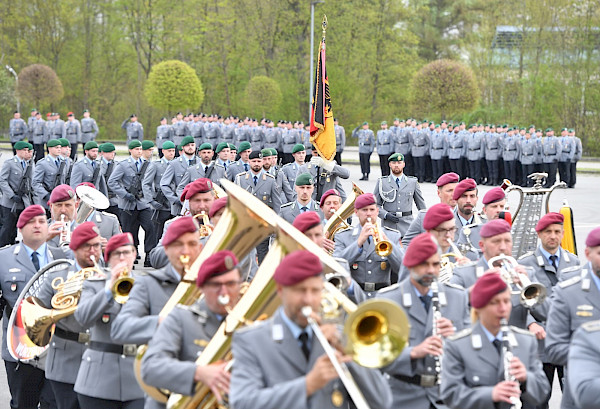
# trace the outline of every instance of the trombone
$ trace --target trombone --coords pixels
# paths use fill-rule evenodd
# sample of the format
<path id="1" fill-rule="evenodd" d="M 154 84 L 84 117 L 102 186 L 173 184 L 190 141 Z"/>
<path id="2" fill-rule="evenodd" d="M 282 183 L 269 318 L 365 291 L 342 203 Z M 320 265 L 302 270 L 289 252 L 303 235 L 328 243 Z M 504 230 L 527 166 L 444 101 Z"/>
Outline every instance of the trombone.
<path id="1" fill-rule="evenodd" d="M 516 268 L 518 264 L 517 260 L 513 257 L 502 254 L 492 258 L 488 262 L 489 267 L 494 267 L 494 263 L 500 262 L 501 274 L 502 278 L 509 284 L 515 284 L 520 293 L 520 304 L 527 308 L 532 308 L 542 304 L 547 296 L 547 290 L 541 283 L 532 283 L 528 276 L 517 272 Z"/>

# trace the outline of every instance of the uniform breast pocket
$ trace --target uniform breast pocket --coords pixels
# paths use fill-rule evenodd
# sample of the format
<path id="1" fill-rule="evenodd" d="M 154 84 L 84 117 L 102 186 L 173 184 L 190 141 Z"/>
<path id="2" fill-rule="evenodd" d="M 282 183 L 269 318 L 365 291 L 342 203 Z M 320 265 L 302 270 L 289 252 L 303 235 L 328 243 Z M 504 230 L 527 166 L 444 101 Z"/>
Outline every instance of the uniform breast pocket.
<path id="1" fill-rule="evenodd" d="M 474 387 L 479 386 L 494 385 L 497 383 L 496 374 L 491 371 L 484 371 L 480 369 L 471 368 L 467 368 L 465 372 L 465 379 L 467 384 Z"/>
<path id="2" fill-rule="evenodd" d="M 175 175 L 178 180 L 181 180 L 183 176 L 183 173 L 176 173 L 176 175 Z"/>
<path id="3" fill-rule="evenodd" d="M 4 294 L 5 298 L 14 298 L 15 302 L 17 298 L 25 284 L 26 280 L 26 276 L 25 273 L 19 272 L 9 273 L 9 274 L 5 276 L 5 279 L 2 284 L 2 290 Z M 8 294 L 14 294 L 14 297 L 12 297 Z"/>
<path id="4" fill-rule="evenodd" d="M 412 198 L 413 193 L 411 192 L 400 192 L 399 195 L 399 201 L 401 205 L 409 205 Z"/>

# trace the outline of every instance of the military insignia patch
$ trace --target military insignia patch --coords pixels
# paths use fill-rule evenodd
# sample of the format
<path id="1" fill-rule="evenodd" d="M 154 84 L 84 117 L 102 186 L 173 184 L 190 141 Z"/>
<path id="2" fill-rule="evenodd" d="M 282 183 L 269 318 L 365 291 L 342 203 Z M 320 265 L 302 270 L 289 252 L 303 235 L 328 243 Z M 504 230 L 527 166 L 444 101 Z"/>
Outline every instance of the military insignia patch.
<path id="1" fill-rule="evenodd" d="M 17 289 L 17 285 L 16 283 L 12 283 L 10 288 L 12 292 L 15 292 Z"/>
<path id="2" fill-rule="evenodd" d="M 110 321 L 110 315 L 108 314 L 103 314 L 101 318 L 102 322 L 106 324 L 107 323 Z"/>

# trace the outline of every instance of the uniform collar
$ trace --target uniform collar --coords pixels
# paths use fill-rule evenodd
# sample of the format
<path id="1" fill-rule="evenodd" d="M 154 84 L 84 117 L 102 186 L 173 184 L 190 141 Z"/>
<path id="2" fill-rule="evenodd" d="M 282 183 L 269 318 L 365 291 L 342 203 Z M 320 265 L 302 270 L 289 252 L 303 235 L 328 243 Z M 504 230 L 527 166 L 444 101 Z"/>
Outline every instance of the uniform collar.
<path id="1" fill-rule="evenodd" d="M 499 334 L 500 336 L 501 332 L 500 330 L 496 336 L 495 336 L 481 324 L 481 326 L 480 324 L 482 330 L 488 339 L 490 343 L 494 343 L 492 342 L 497 339 L 497 340 L 502 341 L 500 337 L 499 339 Z"/>
<path id="2" fill-rule="evenodd" d="M 552 264 L 552 261 L 550 260 L 550 256 L 553 255 L 546 250 L 545 250 L 541 244 L 539 247 L 539 249 L 541 253 L 545 258 L 548 262 L 550 264 Z M 561 257 L 560 246 L 559 248 L 555 254 L 554 254 L 557 258 L 556 263 L 557 267 Z"/>
<path id="3" fill-rule="evenodd" d="M 297 340 L 302 332 L 306 332 L 308 334 L 309 344 L 312 337 L 312 328 L 309 326 L 303 329 L 289 318 L 286 314 L 283 308 L 280 308 L 281 319 L 288 328 L 292 334 L 292 336 Z"/>

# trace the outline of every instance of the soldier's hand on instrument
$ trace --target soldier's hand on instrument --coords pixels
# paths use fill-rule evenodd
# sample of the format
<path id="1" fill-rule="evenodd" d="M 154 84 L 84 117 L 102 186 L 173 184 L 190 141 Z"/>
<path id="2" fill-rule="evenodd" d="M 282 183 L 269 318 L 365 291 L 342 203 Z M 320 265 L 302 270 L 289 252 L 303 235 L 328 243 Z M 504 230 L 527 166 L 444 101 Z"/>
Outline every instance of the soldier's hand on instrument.
<path id="1" fill-rule="evenodd" d="M 456 259 L 457 264 L 460 265 L 464 265 L 470 263 L 471 261 L 470 259 L 464 256 L 458 256 Z"/>
<path id="2" fill-rule="evenodd" d="M 437 356 L 441 355 L 443 346 L 442 341 L 439 337 L 435 336 L 430 336 L 417 346 L 413 347 L 410 353 L 410 359 L 418 359 L 423 358 L 428 355 L 432 355 Z"/>
<path id="3" fill-rule="evenodd" d="M 325 238 L 323 238 L 323 247 L 325 251 L 332 253 L 335 249 L 335 242 L 329 239 Z"/>
<path id="4" fill-rule="evenodd" d="M 521 393 L 518 383 L 513 381 L 502 381 L 494 386 L 492 393 L 492 400 L 495 402 L 504 402 L 511 403 L 511 397 L 519 397 Z"/>
<path id="5" fill-rule="evenodd" d="M 545 330 L 542 326 L 535 322 L 531 324 L 530 324 L 528 328 L 529 332 L 531 332 L 538 340 L 542 340 L 546 338 L 546 334 Z"/>
<path id="6" fill-rule="evenodd" d="M 511 375 L 515 377 L 521 384 L 525 383 L 527 379 L 527 371 L 525 366 L 520 360 L 518 357 L 514 356 L 512 360 L 511 359 L 510 370 Z"/>
<path id="7" fill-rule="evenodd" d="M 51 240 L 53 238 L 58 236 L 61 232 L 63 227 L 66 223 L 60 222 L 61 221 L 56 221 L 52 223 L 51 223 L 48 228 L 48 235 L 47 240 Z"/>
<path id="8" fill-rule="evenodd" d="M 102 251 L 104 251 L 106 247 L 106 245 L 108 241 L 106 238 L 102 237 L 101 238 L 101 247 Z"/>
<path id="9" fill-rule="evenodd" d="M 331 381 L 338 378 L 339 376 L 330 360 L 326 354 L 324 354 L 318 358 L 310 371 L 306 376 L 306 386 L 307 396 L 310 396 L 327 385 Z M 352 358 L 341 354 L 339 351 L 335 351 L 338 361 L 343 362 L 348 362 Z"/>
<path id="10" fill-rule="evenodd" d="M 202 383 L 210 388 L 219 402 L 222 402 L 222 393 L 229 394 L 229 389 L 231 374 L 230 372 L 226 370 L 227 362 L 217 362 L 206 366 L 197 366 L 194 376 L 194 381 Z"/>
<path id="11" fill-rule="evenodd" d="M 359 247 L 362 247 L 369 237 L 373 235 L 373 232 L 374 224 L 367 222 L 365 222 L 364 226 L 363 226 L 357 241 Z"/>
<path id="12" fill-rule="evenodd" d="M 108 288 L 113 288 L 115 282 L 123 272 L 127 270 L 127 262 L 123 261 L 116 264 L 111 268 L 111 272 L 110 283 L 108 283 Z"/>
<path id="13" fill-rule="evenodd" d="M 320 325 L 321 332 L 322 331 L 330 345 L 335 349 L 343 353 L 343 346 L 341 340 L 341 336 L 337 325 L 332 323 L 328 323 Z"/>
<path id="14" fill-rule="evenodd" d="M 455 332 L 455 328 L 452 322 L 452 321 L 447 318 L 441 317 L 443 318 L 438 319 L 437 322 L 438 333 L 443 337 L 448 337 L 454 334 Z"/>

